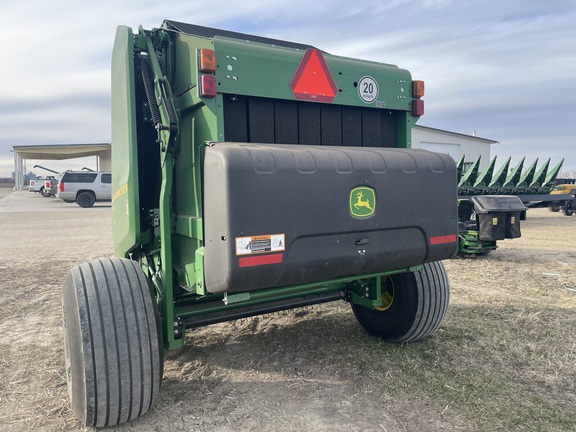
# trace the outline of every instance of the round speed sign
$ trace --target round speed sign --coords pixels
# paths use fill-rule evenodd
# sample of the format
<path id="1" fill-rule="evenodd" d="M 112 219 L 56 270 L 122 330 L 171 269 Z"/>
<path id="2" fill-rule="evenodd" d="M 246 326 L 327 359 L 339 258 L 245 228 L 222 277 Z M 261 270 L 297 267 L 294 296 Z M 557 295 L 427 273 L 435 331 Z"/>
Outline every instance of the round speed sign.
<path id="1" fill-rule="evenodd" d="M 368 103 L 372 103 L 377 99 L 379 91 L 378 85 L 375 79 L 370 76 L 365 76 L 360 79 L 357 86 L 359 96 L 364 102 Z"/>

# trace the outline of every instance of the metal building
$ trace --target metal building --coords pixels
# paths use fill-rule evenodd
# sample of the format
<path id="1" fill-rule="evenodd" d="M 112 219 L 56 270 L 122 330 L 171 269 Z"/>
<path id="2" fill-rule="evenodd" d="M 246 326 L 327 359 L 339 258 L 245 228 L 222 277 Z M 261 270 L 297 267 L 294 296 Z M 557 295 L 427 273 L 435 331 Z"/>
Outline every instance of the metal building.
<path id="1" fill-rule="evenodd" d="M 447 153 L 457 161 L 464 157 L 464 168 L 472 164 L 481 155 L 479 170 L 482 171 L 487 167 L 490 161 L 491 149 L 491 144 L 496 144 L 499 142 L 473 135 L 469 135 L 417 125 L 412 128 L 412 148 L 420 148 L 441 153 Z"/>
<path id="2" fill-rule="evenodd" d="M 31 145 L 13 146 L 15 174 L 15 188 L 20 190 L 24 185 L 24 178 L 25 172 L 24 165 L 24 161 L 28 159 L 41 160 L 62 160 L 93 156 L 97 156 L 97 170 L 111 170 L 111 145 L 108 143 L 97 143 L 95 144 L 67 144 L 45 145 Z"/>

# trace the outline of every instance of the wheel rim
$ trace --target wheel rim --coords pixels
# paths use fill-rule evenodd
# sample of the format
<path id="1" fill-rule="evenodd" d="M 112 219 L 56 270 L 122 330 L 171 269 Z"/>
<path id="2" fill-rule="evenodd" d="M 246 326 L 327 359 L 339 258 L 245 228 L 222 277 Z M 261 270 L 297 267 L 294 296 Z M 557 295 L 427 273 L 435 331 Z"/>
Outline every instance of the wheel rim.
<path id="1" fill-rule="evenodd" d="M 381 279 L 382 288 L 381 297 L 382 305 L 375 308 L 376 310 L 380 311 L 384 311 L 389 310 L 392 305 L 394 301 L 395 296 L 395 292 L 394 283 L 390 276 L 383 276 Z"/>
<path id="2" fill-rule="evenodd" d="M 79 199 L 80 204 L 85 206 L 91 204 L 92 200 L 91 196 L 84 194 L 80 196 Z"/>

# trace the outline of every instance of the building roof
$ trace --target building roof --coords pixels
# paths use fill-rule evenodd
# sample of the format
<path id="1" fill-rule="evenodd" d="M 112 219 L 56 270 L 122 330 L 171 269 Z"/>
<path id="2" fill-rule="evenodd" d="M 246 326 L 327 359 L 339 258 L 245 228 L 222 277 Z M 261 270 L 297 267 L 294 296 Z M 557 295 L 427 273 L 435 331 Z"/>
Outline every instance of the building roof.
<path id="1" fill-rule="evenodd" d="M 110 143 L 96 143 L 92 144 L 64 144 L 42 145 L 27 145 L 13 146 L 13 150 L 23 159 L 52 160 L 61 160 L 91 156 L 98 156 L 110 151 L 111 147 Z"/>
<path id="2" fill-rule="evenodd" d="M 491 144 L 496 144 L 500 142 L 493 140 L 472 135 L 463 134 L 450 131 L 443 130 L 429 127 L 420 125 L 415 125 L 414 128 L 435 132 L 451 135 L 456 136 L 458 136 L 485 142 Z"/>

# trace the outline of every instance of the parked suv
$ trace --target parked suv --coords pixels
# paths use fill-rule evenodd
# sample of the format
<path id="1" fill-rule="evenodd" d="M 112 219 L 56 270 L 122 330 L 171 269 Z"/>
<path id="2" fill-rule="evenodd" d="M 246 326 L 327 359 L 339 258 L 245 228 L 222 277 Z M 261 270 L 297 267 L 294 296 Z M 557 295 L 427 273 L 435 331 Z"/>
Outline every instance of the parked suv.
<path id="1" fill-rule="evenodd" d="M 93 206 L 96 201 L 111 201 L 111 172 L 105 172 L 67 171 L 63 174 L 59 182 L 58 187 L 57 197 L 67 202 L 75 202 L 82 207 L 86 208 Z"/>

